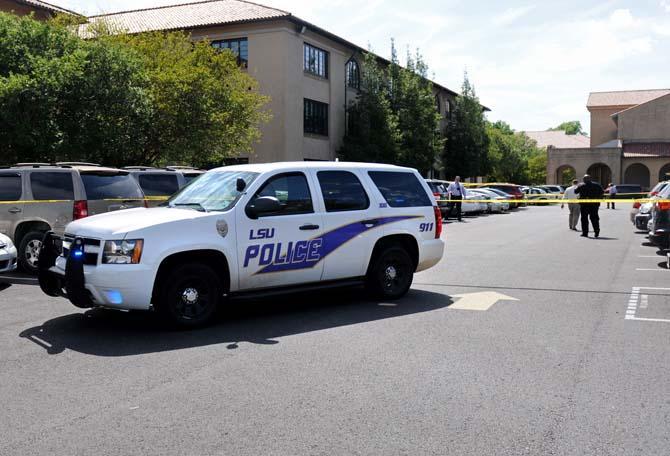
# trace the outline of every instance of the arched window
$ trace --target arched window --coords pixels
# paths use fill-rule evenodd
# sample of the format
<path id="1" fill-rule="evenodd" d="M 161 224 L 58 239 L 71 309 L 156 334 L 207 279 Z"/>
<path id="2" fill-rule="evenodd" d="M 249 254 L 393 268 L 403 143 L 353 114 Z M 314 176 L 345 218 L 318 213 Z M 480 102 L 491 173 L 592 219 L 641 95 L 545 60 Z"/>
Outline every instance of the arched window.
<path id="1" fill-rule="evenodd" d="M 441 104 L 440 100 L 439 95 L 436 95 L 435 98 L 436 109 L 439 114 L 441 114 L 442 113 L 441 108 Z"/>
<path id="2" fill-rule="evenodd" d="M 347 61 L 346 70 L 347 86 L 356 89 L 360 89 L 360 72 L 358 63 L 354 59 Z"/>

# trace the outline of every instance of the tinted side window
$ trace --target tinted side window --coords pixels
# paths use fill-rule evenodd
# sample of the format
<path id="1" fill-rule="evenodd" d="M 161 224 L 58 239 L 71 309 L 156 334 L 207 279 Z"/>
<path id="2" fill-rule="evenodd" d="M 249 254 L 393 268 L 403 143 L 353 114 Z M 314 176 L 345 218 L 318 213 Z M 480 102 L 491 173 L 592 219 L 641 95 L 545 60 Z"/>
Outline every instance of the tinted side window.
<path id="1" fill-rule="evenodd" d="M 266 216 L 279 215 L 284 215 L 305 214 L 313 212 L 313 206 L 310 189 L 304 173 L 290 173 L 272 177 L 266 182 L 256 194 L 254 198 L 270 196 L 277 198 L 282 205 L 282 209 L 276 213 L 266 214 Z"/>
<path id="2" fill-rule="evenodd" d="M 429 198 L 424 188 L 414 174 L 409 172 L 401 172 L 371 171 L 369 174 L 375 184 L 391 207 L 405 207 L 432 206 L 432 202 Z"/>
<path id="3" fill-rule="evenodd" d="M 0 176 L 0 201 L 15 201 L 20 199 L 22 192 L 21 183 L 21 179 L 20 175 L 14 174 L 4 174 Z"/>
<path id="4" fill-rule="evenodd" d="M 68 172 L 57 173 L 53 172 L 34 172 L 30 174 L 30 182 L 34 200 L 74 200 L 74 195 L 72 174 Z"/>
<path id="5" fill-rule="evenodd" d="M 175 174 L 141 174 L 139 177 L 139 183 L 146 196 L 170 196 L 177 192 L 179 189 L 177 177 Z"/>
<path id="6" fill-rule="evenodd" d="M 321 171 L 317 173 L 327 212 L 334 212 L 364 210 L 369 207 L 369 199 L 360 181 L 353 173 L 345 171 Z"/>

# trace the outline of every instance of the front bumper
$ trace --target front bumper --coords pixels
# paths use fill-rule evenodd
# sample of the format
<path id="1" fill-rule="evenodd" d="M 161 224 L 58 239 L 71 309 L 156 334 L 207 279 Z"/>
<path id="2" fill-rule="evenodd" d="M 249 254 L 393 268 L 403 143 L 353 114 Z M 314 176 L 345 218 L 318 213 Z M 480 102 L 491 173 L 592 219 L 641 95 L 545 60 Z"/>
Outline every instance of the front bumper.
<path id="1" fill-rule="evenodd" d="M 651 218 L 651 214 L 637 214 L 634 218 L 634 222 L 636 229 L 642 231 L 646 231 L 648 226 L 648 223 Z"/>
<path id="2" fill-rule="evenodd" d="M 64 297 L 68 299 L 76 306 L 81 308 L 102 307 L 129 310 L 147 310 L 151 308 L 151 300 L 154 280 L 153 269 L 143 265 L 85 265 L 83 260 L 84 256 L 79 257 L 75 254 L 76 248 L 71 248 L 67 258 L 59 254 L 55 246 L 53 233 L 46 233 L 39 261 L 39 282 L 42 289 L 47 295 Z"/>
<path id="3" fill-rule="evenodd" d="M 12 246 L 13 247 L 0 248 L 0 273 L 5 273 L 14 271 L 17 267 L 17 252 L 16 248 Z"/>

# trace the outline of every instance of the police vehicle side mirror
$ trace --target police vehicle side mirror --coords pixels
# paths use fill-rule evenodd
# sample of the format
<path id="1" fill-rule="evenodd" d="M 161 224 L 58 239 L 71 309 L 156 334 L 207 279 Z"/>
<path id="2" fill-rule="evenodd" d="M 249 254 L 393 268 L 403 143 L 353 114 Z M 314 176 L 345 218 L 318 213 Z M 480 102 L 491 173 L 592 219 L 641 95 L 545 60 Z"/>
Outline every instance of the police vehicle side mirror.
<path id="1" fill-rule="evenodd" d="M 280 211 L 282 207 L 281 204 L 277 198 L 269 196 L 264 197 L 260 197 L 255 199 L 248 204 L 245 211 L 248 217 L 252 219 L 256 219 L 260 216 Z"/>
<path id="2" fill-rule="evenodd" d="M 246 183 L 242 178 L 238 178 L 236 182 L 236 188 L 237 192 L 241 192 L 245 189 L 247 184 Z"/>

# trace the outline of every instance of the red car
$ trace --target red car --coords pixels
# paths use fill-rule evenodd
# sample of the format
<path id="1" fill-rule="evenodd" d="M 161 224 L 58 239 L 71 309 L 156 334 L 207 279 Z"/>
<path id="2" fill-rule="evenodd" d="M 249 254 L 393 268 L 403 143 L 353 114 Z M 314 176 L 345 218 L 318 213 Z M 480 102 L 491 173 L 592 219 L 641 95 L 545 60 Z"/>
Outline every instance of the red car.
<path id="1" fill-rule="evenodd" d="M 474 187 L 479 188 L 489 188 L 498 190 L 510 195 L 510 200 L 518 200 L 518 203 L 510 203 L 510 208 L 516 208 L 522 205 L 525 205 L 525 195 L 521 189 L 519 185 L 503 183 L 493 183 L 491 184 L 479 184 Z"/>

